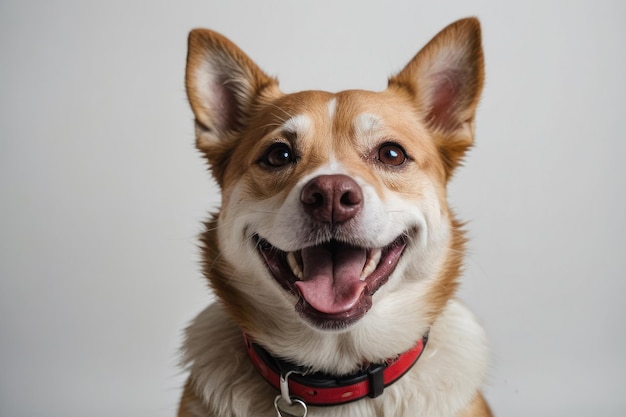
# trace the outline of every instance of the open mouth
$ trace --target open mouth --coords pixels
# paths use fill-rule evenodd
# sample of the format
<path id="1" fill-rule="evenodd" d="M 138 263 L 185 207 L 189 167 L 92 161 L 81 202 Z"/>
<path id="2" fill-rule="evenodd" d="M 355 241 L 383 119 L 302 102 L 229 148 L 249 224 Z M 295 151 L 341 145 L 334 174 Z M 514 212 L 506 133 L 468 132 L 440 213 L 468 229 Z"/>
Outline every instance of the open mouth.
<path id="1" fill-rule="evenodd" d="M 380 248 L 365 248 L 355 246 L 336 240 L 290 252 L 284 252 L 273 246 L 266 240 L 255 234 L 256 246 L 271 274 L 284 289 L 300 298 L 295 307 L 301 316 L 317 327 L 327 329 L 337 329 L 354 323 L 364 316 L 371 307 L 373 294 L 386 282 L 398 263 L 407 244 L 408 235 L 402 234 L 387 246 Z"/>

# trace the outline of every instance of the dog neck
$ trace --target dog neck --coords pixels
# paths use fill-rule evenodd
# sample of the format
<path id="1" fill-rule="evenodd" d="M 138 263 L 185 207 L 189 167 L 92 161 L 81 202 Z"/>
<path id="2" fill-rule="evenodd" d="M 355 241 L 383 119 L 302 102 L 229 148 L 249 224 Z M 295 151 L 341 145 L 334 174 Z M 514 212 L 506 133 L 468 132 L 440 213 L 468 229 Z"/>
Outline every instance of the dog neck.
<path id="1" fill-rule="evenodd" d="M 347 375 L 334 375 L 318 372 L 311 372 L 305 367 L 296 365 L 285 360 L 274 356 L 261 346 L 255 343 L 244 332 L 244 338 L 247 354 L 257 370 L 266 380 L 286 397 L 294 396 L 311 405 L 322 406 L 340 405 L 358 400 L 367 397 L 374 398 L 380 396 L 385 388 L 397 381 L 410 370 L 417 361 L 424 350 L 428 340 L 428 333 L 418 340 L 414 347 L 396 357 L 379 364 L 364 364 L 360 370 Z"/>

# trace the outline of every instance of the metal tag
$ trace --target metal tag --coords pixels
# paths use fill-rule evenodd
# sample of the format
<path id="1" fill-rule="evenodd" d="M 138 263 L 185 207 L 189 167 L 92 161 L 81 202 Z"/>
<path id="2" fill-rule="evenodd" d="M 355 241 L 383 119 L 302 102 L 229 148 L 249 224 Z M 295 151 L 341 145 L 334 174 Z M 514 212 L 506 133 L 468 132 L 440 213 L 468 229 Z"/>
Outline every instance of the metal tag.
<path id="1" fill-rule="evenodd" d="M 275 398 L 274 405 L 277 412 L 277 417 L 306 417 L 308 412 L 307 406 L 303 401 L 299 399 L 294 397 L 290 397 L 291 404 L 287 401 L 280 395 Z"/>

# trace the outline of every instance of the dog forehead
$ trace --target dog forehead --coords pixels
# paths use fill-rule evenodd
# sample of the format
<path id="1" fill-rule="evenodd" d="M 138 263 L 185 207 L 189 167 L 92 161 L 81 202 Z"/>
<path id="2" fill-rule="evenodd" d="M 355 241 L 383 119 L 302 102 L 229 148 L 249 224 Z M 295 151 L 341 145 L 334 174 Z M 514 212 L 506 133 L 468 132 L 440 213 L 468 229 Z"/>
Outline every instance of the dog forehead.
<path id="1" fill-rule="evenodd" d="M 315 137 L 315 143 L 326 142 L 330 145 L 340 145 L 346 140 L 373 136 L 386 130 L 400 128 L 402 124 L 407 124 L 417 120 L 414 109 L 403 100 L 388 94 L 358 90 L 348 90 L 336 94 L 316 91 L 306 91 L 284 96 L 272 104 L 268 115 L 273 119 L 267 123 L 279 128 L 283 132 L 294 134 L 301 138 L 309 134 Z M 408 127 L 414 130 L 415 126 Z"/>

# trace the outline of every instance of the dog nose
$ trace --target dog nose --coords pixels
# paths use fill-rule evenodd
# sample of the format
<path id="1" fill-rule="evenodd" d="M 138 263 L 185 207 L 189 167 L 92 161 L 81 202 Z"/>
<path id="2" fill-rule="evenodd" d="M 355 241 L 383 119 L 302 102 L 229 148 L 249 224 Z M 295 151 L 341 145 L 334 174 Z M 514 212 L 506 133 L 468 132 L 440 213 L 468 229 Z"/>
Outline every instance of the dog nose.
<path id="1" fill-rule="evenodd" d="M 315 178 L 308 182 L 303 189 L 301 195 L 301 201 L 306 212 L 315 220 L 324 223 L 343 223 L 355 217 L 360 211 L 363 205 L 363 195 L 360 187 L 351 177 L 344 175 L 323 175 Z"/>

